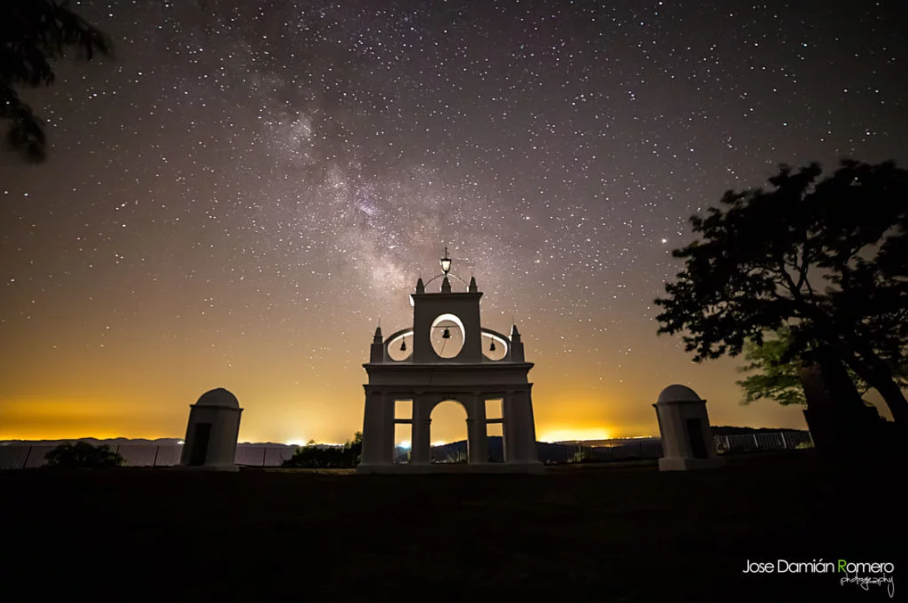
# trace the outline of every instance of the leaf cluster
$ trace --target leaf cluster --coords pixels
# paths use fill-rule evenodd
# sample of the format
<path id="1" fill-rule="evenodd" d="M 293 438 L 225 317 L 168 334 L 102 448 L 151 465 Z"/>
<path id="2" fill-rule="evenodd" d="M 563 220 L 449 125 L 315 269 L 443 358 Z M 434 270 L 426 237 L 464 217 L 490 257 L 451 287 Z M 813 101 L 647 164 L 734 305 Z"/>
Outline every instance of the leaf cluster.
<path id="1" fill-rule="evenodd" d="M 798 371 L 800 363 L 793 361 L 785 363 L 782 359 L 786 354 L 790 344 L 790 330 L 782 328 L 777 333 L 777 337 L 764 339 L 761 346 L 750 340 L 745 343 L 743 352 L 748 364 L 738 368 L 738 372 L 754 373 L 736 382 L 744 391 L 744 403 L 748 404 L 761 399 L 770 399 L 784 406 L 793 405 L 806 406 L 806 399 Z"/>
<path id="2" fill-rule="evenodd" d="M 71 52 L 78 58 L 90 60 L 97 55 L 111 56 L 113 51 L 112 43 L 107 35 L 87 22 L 70 9 L 67 2 L 58 3 L 52 0 L 3 0 L 0 4 L 0 118 L 10 122 L 6 137 L 8 145 L 33 161 L 42 161 L 46 155 L 46 140 L 42 121 L 18 95 L 16 87 L 38 87 L 52 84 L 56 77 L 51 63 Z"/>

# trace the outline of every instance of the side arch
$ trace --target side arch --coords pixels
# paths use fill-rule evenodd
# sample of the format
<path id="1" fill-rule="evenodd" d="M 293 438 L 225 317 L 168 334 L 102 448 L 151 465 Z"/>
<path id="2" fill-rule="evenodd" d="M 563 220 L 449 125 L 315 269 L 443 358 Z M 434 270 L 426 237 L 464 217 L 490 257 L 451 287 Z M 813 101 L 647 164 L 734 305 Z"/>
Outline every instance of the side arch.
<path id="1" fill-rule="evenodd" d="M 413 351 L 412 349 L 414 329 L 412 328 L 406 328 L 395 332 L 386 338 L 383 346 L 385 362 L 406 362 L 411 360 Z M 395 360 L 389 352 L 390 348 L 405 337 L 410 337 L 411 346 L 408 355 L 404 358 L 400 360 Z"/>
<path id="2" fill-rule="evenodd" d="M 499 362 L 509 360 L 511 352 L 510 340 L 504 335 L 494 330 L 483 327 L 481 329 L 481 334 L 489 337 L 504 347 L 505 352 L 501 358 L 496 360 L 490 358 L 483 353 L 484 359 L 491 362 Z"/>

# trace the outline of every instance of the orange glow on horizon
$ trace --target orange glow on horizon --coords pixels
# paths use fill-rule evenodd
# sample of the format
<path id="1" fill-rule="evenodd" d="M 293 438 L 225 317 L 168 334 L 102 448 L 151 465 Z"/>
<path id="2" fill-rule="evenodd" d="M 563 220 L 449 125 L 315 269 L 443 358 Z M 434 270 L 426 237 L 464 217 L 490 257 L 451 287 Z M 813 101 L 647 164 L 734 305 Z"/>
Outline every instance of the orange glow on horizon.
<path id="1" fill-rule="evenodd" d="M 559 427 L 554 429 L 540 430 L 536 438 L 542 442 L 578 441 L 587 440 L 603 440 L 612 438 L 612 431 L 601 427 L 577 428 L 563 427 Z"/>
<path id="2" fill-rule="evenodd" d="M 220 358 L 198 348 L 182 349 L 179 359 L 141 341 L 154 337 L 144 333 L 122 343 L 125 352 L 112 355 L 107 348 L 73 352 L 50 361 L 37 354 L 14 358 L 5 366 L 0 394 L 0 440 L 38 440 L 91 438 L 184 438 L 190 407 L 206 390 L 224 386 L 236 395 L 243 409 L 238 441 L 256 443 L 346 442 L 362 429 L 365 373 L 361 364 L 367 357 L 370 328 L 367 317 L 355 332 L 365 332 L 358 352 L 332 347 L 310 362 L 306 353 L 288 345 L 278 350 L 267 337 L 236 350 L 228 367 Z M 524 330 L 528 359 L 537 364 L 530 374 L 537 436 L 540 442 L 620 438 L 659 434 L 652 406 L 662 388 L 671 383 L 686 383 L 707 400 L 712 425 L 805 427 L 801 410 L 763 402 L 742 406 L 740 389 L 735 385 L 737 360 L 727 359 L 697 365 L 668 338 L 654 338 L 654 345 L 664 345 L 656 372 L 647 361 L 610 368 L 605 351 L 602 360 L 586 354 L 558 354 L 557 331 L 532 329 L 530 322 Z M 466 439 L 466 413 L 461 405 L 450 401 L 437 407 L 432 416 L 431 442 L 453 442 Z M 333 329 L 323 323 L 312 324 L 313 341 L 330 341 Z M 490 327 L 505 328 L 490 321 Z"/>
<path id="3" fill-rule="evenodd" d="M 141 399 L 127 403 L 79 399 L 0 398 L 0 440 L 69 440 L 83 438 L 109 439 L 120 438 L 141 439 L 184 438 L 189 404 L 171 403 L 166 409 Z M 659 436 L 654 416 L 644 415 L 643 421 L 626 411 L 627 404 L 612 403 L 602 400 L 571 397 L 554 402 L 541 396 L 534 396 L 537 439 L 542 442 L 577 441 Z M 245 408 L 239 439 L 240 443 L 277 443 L 302 446 L 311 440 L 319 443 L 352 441 L 354 431 L 361 431 L 361 402 L 355 401 L 341 409 L 322 406 L 312 409 L 286 408 L 273 404 L 260 409 L 255 417 L 240 399 Z M 462 440 L 466 438 L 465 413 L 460 405 L 450 402 L 433 414 L 433 446 Z M 619 419 L 626 419 L 623 426 L 601 422 L 603 410 Z M 710 415 L 721 417 L 713 425 L 734 424 L 714 411 Z M 299 426 L 306 428 L 307 436 L 300 436 Z M 576 421 L 564 421 L 573 415 Z M 778 410 L 768 404 L 770 410 Z"/>

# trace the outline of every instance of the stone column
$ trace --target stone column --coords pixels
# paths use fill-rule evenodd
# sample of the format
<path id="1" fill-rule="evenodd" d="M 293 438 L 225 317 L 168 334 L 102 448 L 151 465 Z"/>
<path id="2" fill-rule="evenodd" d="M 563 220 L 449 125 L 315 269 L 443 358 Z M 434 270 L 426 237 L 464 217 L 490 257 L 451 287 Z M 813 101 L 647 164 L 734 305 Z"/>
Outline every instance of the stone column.
<path id="1" fill-rule="evenodd" d="M 394 443 L 395 425 L 394 421 L 395 405 L 394 394 L 383 392 L 382 397 L 382 464 L 390 465 L 394 465 Z"/>
<path id="2" fill-rule="evenodd" d="M 538 454 L 536 448 L 535 427 L 530 392 L 525 390 L 517 390 L 506 393 L 503 403 L 503 430 L 505 441 L 505 462 L 514 463 L 538 463 Z"/>
<path id="3" fill-rule="evenodd" d="M 385 448 L 387 448 L 385 419 L 386 415 L 384 393 L 375 391 L 366 391 L 363 432 L 363 448 L 361 461 L 363 465 L 372 465 L 385 464 L 386 460 Z M 393 444 L 393 423 L 392 425 L 392 446 Z"/>
<path id="4" fill-rule="evenodd" d="M 468 414 L 467 422 L 468 434 L 468 461 L 472 464 L 488 462 L 488 452 L 487 433 L 484 396 L 477 394 L 472 394 L 466 401 L 466 406 Z"/>
<path id="5" fill-rule="evenodd" d="M 413 397 L 411 455 L 410 464 L 427 464 L 431 463 L 430 422 L 431 406 L 432 400 L 430 396 L 425 394 L 418 394 Z"/>
<path id="6" fill-rule="evenodd" d="M 531 462 L 535 463 L 539 462 L 535 430 L 535 422 L 531 398 L 531 392 L 528 390 L 517 394 L 518 403 L 521 407 L 521 413 L 523 425 L 521 426 L 522 444 L 522 452 L 520 460 L 524 462 Z"/>
<path id="7" fill-rule="evenodd" d="M 509 403 L 512 416 L 512 428 L 513 438 L 512 455 L 510 459 L 513 462 L 524 462 L 527 456 L 526 413 L 526 404 L 524 392 L 518 392 L 509 393 Z"/>
<path id="8" fill-rule="evenodd" d="M 504 462 L 514 462 L 519 460 L 518 452 L 519 448 L 518 443 L 519 434 L 518 421 L 518 414 L 515 410 L 514 401 L 514 396 L 515 392 L 509 391 L 504 393 L 502 400 L 502 430 L 504 441 L 504 446 L 503 450 Z"/>

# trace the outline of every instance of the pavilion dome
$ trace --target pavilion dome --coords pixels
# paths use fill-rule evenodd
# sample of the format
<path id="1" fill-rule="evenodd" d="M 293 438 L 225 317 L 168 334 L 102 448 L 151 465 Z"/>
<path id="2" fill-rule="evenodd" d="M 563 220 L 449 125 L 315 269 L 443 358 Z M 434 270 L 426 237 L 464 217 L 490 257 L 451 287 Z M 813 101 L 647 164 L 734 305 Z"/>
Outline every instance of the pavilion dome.
<path id="1" fill-rule="evenodd" d="M 689 402 L 700 401 L 701 399 L 695 391 L 688 387 L 678 384 L 674 384 L 665 388 L 660 394 L 658 398 L 658 403 Z"/>
<path id="2" fill-rule="evenodd" d="M 238 399 L 229 391 L 223 388 L 216 388 L 205 393 L 196 401 L 196 406 L 233 408 L 238 409 L 239 405 Z"/>

